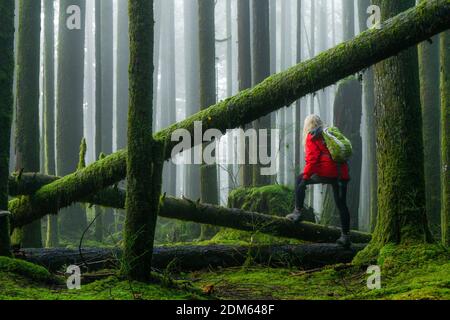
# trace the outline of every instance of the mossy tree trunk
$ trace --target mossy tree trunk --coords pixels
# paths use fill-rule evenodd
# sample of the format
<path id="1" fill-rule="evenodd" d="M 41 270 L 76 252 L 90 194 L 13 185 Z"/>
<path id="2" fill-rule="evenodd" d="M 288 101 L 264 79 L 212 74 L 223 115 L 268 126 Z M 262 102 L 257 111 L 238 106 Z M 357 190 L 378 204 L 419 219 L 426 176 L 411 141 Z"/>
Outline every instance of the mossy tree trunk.
<path id="1" fill-rule="evenodd" d="M 374 120 L 375 120 L 374 109 L 375 102 L 374 91 L 374 79 L 373 68 L 371 67 L 364 71 L 363 78 L 363 115 L 366 125 L 366 139 L 362 142 L 367 144 L 363 150 L 363 154 L 367 158 L 366 162 L 368 174 L 366 175 L 368 182 L 366 186 L 362 186 L 363 190 L 368 187 L 366 193 L 369 199 L 366 199 L 366 206 L 362 207 L 368 208 L 368 216 L 369 228 L 372 232 L 376 226 L 377 208 L 377 171 L 376 148 L 376 138 Z M 368 18 L 367 9 L 371 4 L 371 0 L 359 0 L 358 4 L 359 18 L 359 24 L 361 32 L 367 31 L 367 20 Z"/>
<path id="2" fill-rule="evenodd" d="M 216 58 L 215 49 L 215 0 L 198 0 L 199 28 L 199 46 L 200 78 L 200 104 L 204 107 L 216 104 L 216 66 L 215 62 Z M 201 168 L 201 202 L 211 204 L 219 204 L 217 164 L 209 165 L 203 164 Z M 202 226 L 200 238 L 205 239 L 209 238 L 215 234 L 215 230 L 206 226 Z M 215 152 L 211 155 L 214 157 L 217 153 Z M 216 143 L 219 141 L 214 141 L 210 143 Z"/>
<path id="3" fill-rule="evenodd" d="M 382 28 L 368 31 L 348 42 L 331 49 L 314 58 L 297 65 L 286 71 L 272 76 L 251 90 L 246 90 L 231 98 L 221 102 L 155 134 L 155 140 L 165 143 L 163 159 L 169 159 L 176 142 L 171 142 L 171 136 L 174 130 L 183 128 L 194 134 L 194 121 L 202 121 L 204 131 L 214 127 L 222 131 L 244 125 L 294 102 L 305 95 L 319 90 L 402 51 L 421 42 L 434 35 L 446 30 L 450 27 L 450 1 L 434 0 L 407 11 L 382 24 Z M 25 196 L 10 201 L 8 206 L 15 219 L 30 222 L 43 213 L 55 212 L 120 181 L 125 178 L 127 151 L 121 150 L 100 161 L 94 163 L 79 171 L 40 188 L 31 196 Z"/>
<path id="4" fill-rule="evenodd" d="M 54 37 L 55 33 L 54 22 L 54 0 L 44 2 L 44 49 L 44 99 L 43 103 L 44 129 L 45 166 L 45 172 L 49 175 L 56 175 L 55 152 L 55 56 L 54 52 L 55 48 Z M 47 226 L 46 247 L 57 247 L 59 244 L 58 219 L 57 215 L 48 215 Z"/>
<path id="5" fill-rule="evenodd" d="M 348 193 L 347 202 L 350 213 L 350 225 L 352 229 L 358 229 L 359 223 L 358 215 L 359 211 L 360 191 L 362 156 L 362 144 L 360 120 L 362 115 L 362 87 L 360 82 L 354 76 L 339 84 L 336 95 L 334 106 L 334 125 L 339 128 L 344 135 L 351 141 L 353 149 L 353 154 L 349 163 L 351 176 L 351 180 L 348 185 Z M 339 225 L 339 213 L 335 204 L 332 189 L 328 186 L 324 201 L 323 214 L 321 219 L 323 224 Z"/>
<path id="6" fill-rule="evenodd" d="M 13 110 L 13 89 L 14 67 L 14 22 L 15 0 L 6 0 L 0 2 L 0 14 L 2 17 L 2 23 L 0 23 L 0 62 L 0 100 L 0 134 L 0 211 L 6 212 L 8 209 L 8 186 L 9 166 L 11 129 Z M 10 241 L 9 218 L 6 214 L 0 214 L 0 256 L 10 256 Z"/>
<path id="7" fill-rule="evenodd" d="M 79 146 L 83 136 L 83 115 L 84 65 L 85 21 L 86 4 L 85 0 L 60 0 L 59 20 L 58 51 L 56 113 L 56 145 L 57 151 L 56 164 L 57 174 L 61 176 L 68 175 L 77 169 Z M 85 211 L 78 204 L 66 209 L 60 217 L 60 230 L 62 236 L 78 239 L 87 226 L 87 220 Z M 80 7 L 80 26 L 67 27 L 68 19 L 70 24 L 74 12 L 66 13 L 68 8 L 73 5 Z"/>
<path id="8" fill-rule="evenodd" d="M 17 53 L 17 93 L 15 145 L 16 161 L 16 171 L 40 172 L 39 111 L 39 82 L 40 60 L 40 30 L 41 4 L 39 1 L 27 0 L 21 0 L 19 3 L 19 25 Z M 41 220 L 37 220 L 21 229 L 15 230 L 13 236 L 13 242 L 27 248 L 42 248 Z"/>
<path id="9" fill-rule="evenodd" d="M 156 223 L 158 214 L 161 189 L 163 159 L 161 146 L 147 133 L 152 132 L 153 100 L 153 70 L 154 20 L 153 1 L 143 0 L 129 0 L 130 67 L 129 71 L 130 99 L 129 108 L 127 170 L 126 218 L 124 232 L 124 257 L 122 265 L 122 271 L 125 275 L 134 280 L 149 280 L 151 276 L 151 263 Z"/>
<path id="10" fill-rule="evenodd" d="M 450 185 L 449 187 L 450 175 L 449 165 L 450 159 L 450 31 L 447 31 L 441 34 L 440 39 L 441 83 L 441 111 L 442 141 L 441 150 L 442 190 L 441 213 L 441 218 L 442 240 L 445 245 L 450 246 Z"/>
<path id="11" fill-rule="evenodd" d="M 439 86 L 439 36 L 436 36 L 431 39 L 432 43 L 428 41 L 424 42 L 419 45 L 419 64 L 420 90 L 422 110 L 425 170 L 426 209 L 431 230 L 437 236 L 440 232 L 440 199 L 441 193 L 440 170 L 440 133 L 440 109 Z M 424 2 L 429 0 L 420 0 Z"/>
<path id="12" fill-rule="evenodd" d="M 361 261 L 365 259 L 372 259 L 378 255 L 380 249 L 388 243 L 398 244 L 416 242 L 424 243 L 432 240 L 428 227 L 425 204 L 424 162 L 422 132 L 422 117 L 421 113 L 417 47 L 413 47 L 403 52 L 374 66 L 375 74 L 377 150 L 379 188 L 378 193 L 378 218 L 372 241 L 366 249 L 356 257 L 356 261 Z M 373 3 L 380 6 L 383 20 L 391 17 L 415 5 L 415 1 L 378 0 Z"/>
<path id="13" fill-rule="evenodd" d="M 270 45 L 269 14 L 269 0 L 259 0 L 257 1 L 252 1 L 252 25 L 253 38 L 251 42 L 252 44 L 252 86 L 256 86 L 265 79 L 270 76 Z M 271 151 L 270 142 L 271 115 L 268 115 L 259 119 L 252 124 L 255 130 L 268 129 L 268 135 L 265 142 L 259 140 L 258 136 L 258 147 L 259 149 L 264 142 L 267 146 L 267 151 L 269 155 Z M 257 186 L 262 186 L 271 184 L 272 177 L 267 175 L 261 175 L 261 168 L 264 166 L 258 165 L 252 165 L 252 185 Z"/>
<path id="14" fill-rule="evenodd" d="M 245 90 L 251 87 L 252 83 L 251 56 L 251 44 L 250 21 L 250 0 L 241 0 L 237 2 L 237 8 L 238 40 L 238 75 L 239 91 Z M 253 172 L 251 166 L 246 163 L 240 166 L 240 182 L 242 186 L 251 186 L 253 182 Z M 245 158 L 248 159 L 249 149 L 248 144 L 245 144 Z M 246 125 L 243 129 L 247 129 L 251 127 L 250 125 Z"/>

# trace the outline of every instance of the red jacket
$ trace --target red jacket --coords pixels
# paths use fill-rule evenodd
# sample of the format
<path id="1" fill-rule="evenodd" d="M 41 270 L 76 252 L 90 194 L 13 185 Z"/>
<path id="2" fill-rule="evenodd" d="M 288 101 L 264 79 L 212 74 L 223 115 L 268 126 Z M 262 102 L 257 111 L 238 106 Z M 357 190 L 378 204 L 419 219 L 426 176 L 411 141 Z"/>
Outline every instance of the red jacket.
<path id="1" fill-rule="evenodd" d="M 321 177 L 332 178 L 338 178 L 338 168 L 337 163 L 333 161 L 330 153 L 326 146 L 321 134 L 314 136 L 310 133 L 307 138 L 305 151 L 306 153 L 305 159 L 306 163 L 303 174 L 303 179 L 308 180 L 315 174 Z M 348 164 L 346 163 L 341 165 L 341 180 L 350 180 Z"/>

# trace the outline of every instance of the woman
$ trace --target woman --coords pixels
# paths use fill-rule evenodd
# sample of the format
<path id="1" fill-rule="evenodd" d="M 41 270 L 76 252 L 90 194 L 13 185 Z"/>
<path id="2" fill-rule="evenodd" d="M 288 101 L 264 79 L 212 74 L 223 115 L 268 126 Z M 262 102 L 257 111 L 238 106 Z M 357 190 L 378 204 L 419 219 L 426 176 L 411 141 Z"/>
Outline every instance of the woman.
<path id="1" fill-rule="evenodd" d="M 305 119 L 303 135 L 303 142 L 305 149 L 305 160 L 306 164 L 303 172 L 297 179 L 295 193 L 295 208 L 294 212 L 286 217 L 287 219 L 298 222 L 303 220 L 304 213 L 304 203 L 307 185 L 316 184 L 331 184 L 333 189 L 334 199 L 340 214 L 342 232 L 342 236 L 337 242 L 340 246 L 349 247 L 351 244 L 349 235 L 350 231 L 350 216 L 346 201 L 347 191 L 347 186 L 350 179 L 349 174 L 348 163 L 340 164 L 336 163 L 332 158 L 330 153 L 325 144 L 322 134 L 324 125 L 319 116 L 315 115 L 310 115 Z"/>

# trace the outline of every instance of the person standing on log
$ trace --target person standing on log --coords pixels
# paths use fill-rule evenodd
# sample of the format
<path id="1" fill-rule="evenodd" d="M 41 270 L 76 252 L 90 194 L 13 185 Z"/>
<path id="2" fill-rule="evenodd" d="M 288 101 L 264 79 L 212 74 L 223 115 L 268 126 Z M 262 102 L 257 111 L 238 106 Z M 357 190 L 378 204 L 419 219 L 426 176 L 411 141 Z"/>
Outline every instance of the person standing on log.
<path id="1" fill-rule="evenodd" d="M 347 185 L 350 180 L 349 171 L 349 167 L 347 162 L 338 162 L 334 160 L 324 138 L 324 124 L 320 117 L 316 115 L 310 115 L 305 119 L 303 135 L 303 142 L 305 149 L 305 167 L 303 173 L 298 176 L 296 181 L 295 196 L 295 209 L 293 213 L 289 214 L 286 218 L 294 222 L 299 222 L 304 220 L 305 213 L 304 203 L 307 186 L 317 184 L 328 184 L 332 185 L 335 202 L 340 214 L 342 233 L 341 238 L 337 240 L 338 244 L 347 248 L 351 246 L 350 237 L 350 215 L 347 203 Z"/>

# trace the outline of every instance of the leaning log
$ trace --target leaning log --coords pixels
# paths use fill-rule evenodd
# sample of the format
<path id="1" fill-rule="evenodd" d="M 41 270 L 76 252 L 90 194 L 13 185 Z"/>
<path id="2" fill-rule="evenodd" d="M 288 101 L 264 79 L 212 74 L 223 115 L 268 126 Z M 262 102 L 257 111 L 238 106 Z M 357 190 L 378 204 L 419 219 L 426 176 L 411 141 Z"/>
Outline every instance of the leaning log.
<path id="1" fill-rule="evenodd" d="M 321 243 L 329 243 L 334 242 L 340 237 L 340 229 L 306 222 L 300 223 L 294 223 L 286 219 L 281 217 L 246 211 L 239 209 L 233 209 L 212 205 L 203 204 L 186 199 L 178 199 L 170 197 L 163 197 L 161 202 L 160 215 L 162 217 L 224 227 L 246 231 L 263 233 L 283 237 Z M 86 202 L 97 205 L 119 209 L 124 209 L 126 194 L 124 190 L 116 188 L 109 188 L 102 191 L 95 196 L 83 199 Z M 27 185 L 33 185 L 33 181 L 47 182 L 53 179 L 52 177 L 47 177 L 40 175 L 27 174 L 22 177 L 23 186 L 17 182 L 12 183 L 15 189 L 25 191 Z M 11 224 L 12 228 L 17 228 L 42 217 L 41 213 L 37 212 L 32 215 L 26 215 L 32 219 L 19 219 L 23 216 L 17 215 L 11 216 Z M 356 243 L 368 243 L 371 238 L 370 234 L 354 231 L 351 232 L 352 241 Z"/>
<path id="2" fill-rule="evenodd" d="M 191 271 L 212 268 L 241 266 L 249 262 L 262 265 L 268 265 L 274 267 L 282 267 L 293 266 L 303 269 L 311 269 L 339 263 L 348 263 L 365 245 L 354 245 L 351 249 L 345 250 L 334 244 L 310 244 L 306 245 L 247 246 L 214 245 L 206 246 L 192 246 L 158 247 L 154 248 L 152 264 L 154 269 L 176 271 Z M 118 267 L 121 256 L 121 251 L 117 249 L 109 249 L 87 248 L 82 250 L 82 256 L 77 249 L 26 249 L 15 252 L 16 257 L 45 267 L 51 271 L 58 271 L 65 266 L 76 265 L 85 270 L 98 270 Z"/>
<path id="3" fill-rule="evenodd" d="M 243 91 L 235 96 L 208 108 L 155 134 L 155 139 L 166 142 L 165 158 L 170 159 L 172 148 L 176 142 L 171 141 L 172 133 L 178 129 L 186 129 L 194 137 L 194 122 L 199 121 L 203 124 L 202 131 L 213 128 L 224 131 L 242 126 L 270 113 L 289 105 L 303 96 L 315 92 L 400 52 L 450 28 L 450 0 L 429 0 L 416 6 L 381 24 L 381 28 L 368 30 L 351 40 L 341 44 L 287 70 L 270 77 L 252 89 Z M 126 150 L 121 150 L 85 168 L 41 188 L 31 196 L 22 197 L 10 201 L 8 210 L 22 219 L 37 212 L 44 214 L 53 213 L 124 179 L 126 174 Z"/>

